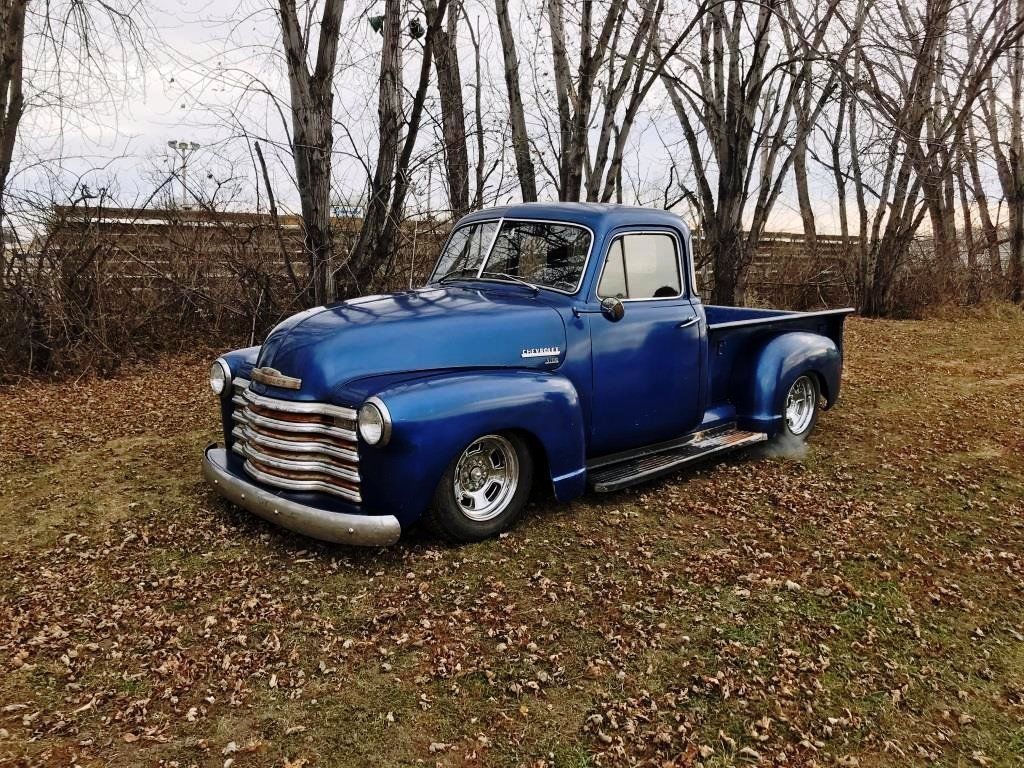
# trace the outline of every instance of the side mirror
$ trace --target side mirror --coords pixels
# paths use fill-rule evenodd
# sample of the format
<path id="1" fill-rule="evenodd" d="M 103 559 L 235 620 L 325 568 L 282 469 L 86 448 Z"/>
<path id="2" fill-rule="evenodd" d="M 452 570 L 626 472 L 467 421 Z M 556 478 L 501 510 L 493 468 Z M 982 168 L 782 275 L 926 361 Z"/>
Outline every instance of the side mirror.
<path id="1" fill-rule="evenodd" d="M 604 316 L 612 322 L 617 322 L 623 318 L 625 310 L 623 302 L 619 299 L 615 297 L 609 297 L 601 300 L 601 311 Z"/>

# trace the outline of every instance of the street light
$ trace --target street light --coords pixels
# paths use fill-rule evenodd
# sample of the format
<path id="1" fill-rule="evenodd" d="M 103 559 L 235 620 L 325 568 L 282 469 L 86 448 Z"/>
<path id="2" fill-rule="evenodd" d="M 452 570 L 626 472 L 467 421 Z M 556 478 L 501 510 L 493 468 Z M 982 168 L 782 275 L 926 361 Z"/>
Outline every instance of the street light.
<path id="1" fill-rule="evenodd" d="M 187 208 L 187 166 L 188 160 L 192 153 L 199 149 L 201 145 L 195 142 L 171 140 L 167 142 L 167 146 L 176 152 L 181 159 L 182 168 L 181 175 L 182 197 L 182 208 Z"/>

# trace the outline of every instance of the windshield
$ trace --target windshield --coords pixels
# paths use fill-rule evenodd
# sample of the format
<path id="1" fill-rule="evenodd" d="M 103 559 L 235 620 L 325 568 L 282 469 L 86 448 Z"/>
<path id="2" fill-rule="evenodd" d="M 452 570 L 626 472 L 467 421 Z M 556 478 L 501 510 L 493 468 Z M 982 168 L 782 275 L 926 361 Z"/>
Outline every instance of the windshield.
<path id="1" fill-rule="evenodd" d="M 577 226 L 556 223 L 502 220 L 477 223 L 458 228 L 451 237 L 431 277 L 431 283 L 447 278 L 508 280 L 512 282 L 523 281 L 534 285 L 571 293 L 577 289 L 590 248 L 591 236 L 587 230 Z"/>

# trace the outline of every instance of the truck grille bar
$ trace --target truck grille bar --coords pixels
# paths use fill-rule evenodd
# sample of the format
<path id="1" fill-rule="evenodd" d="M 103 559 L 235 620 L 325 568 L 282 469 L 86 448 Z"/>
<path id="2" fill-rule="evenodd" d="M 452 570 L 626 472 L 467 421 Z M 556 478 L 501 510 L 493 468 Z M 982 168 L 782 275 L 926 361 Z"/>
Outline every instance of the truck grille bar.
<path id="1" fill-rule="evenodd" d="M 245 459 L 244 467 L 247 473 L 262 483 L 287 490 L 326 492 L 357 503 L 361 502 L 356 431 L 356 410 L 324 403 L 288 401 L 262 396 L 249 391 L 249 380 L 240 378 L 233 382 L 232 403 L 233 439 L 232 450 Z"/>

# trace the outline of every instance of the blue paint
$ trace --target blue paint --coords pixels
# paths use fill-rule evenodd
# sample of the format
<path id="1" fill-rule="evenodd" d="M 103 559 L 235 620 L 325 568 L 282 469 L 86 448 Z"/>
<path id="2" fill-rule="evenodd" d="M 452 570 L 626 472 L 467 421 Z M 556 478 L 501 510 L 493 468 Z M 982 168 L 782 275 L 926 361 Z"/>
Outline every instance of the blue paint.
<path id="1" fill-rule="evenodd" d="M 693 430 L 729 423 L 774 434 L 779 428 L 783 397 L 794 380 L 806 371 L 817 375 L 829 407 L 837 401 L 840 383 L 843 321 L 850 310 L 804 313 L 703 305 L 692 289 L 689 230 L 676 215 L 664 211 L 583 203 L 518 205 L 470 213 L 460 224 L 499 219 L 560 221 L 588 228 L 594 239 L 579 290 L 573 295 L 509 283 L 458 280 L 389 295 L 365 297 L 301 312 L 276 326 L 262 346 L 238 350 L 223 356 L 235 376 L 249 377 L 254 366 L 268 366 L 302 380 L 301 390 L 286 390 L 252 382 L 252 391 L 274 398 L 325 402 L 357 408 L 372 395 L 384 400 L 393 418 L 393 437 L 386 447 L 359 446 L 362 504 L 357 506 L 323 494 L 280 492 L 282 496 L 325 509 L 395 515 L 405 527 L 423 515 L 446 467 L 476 436 L 499 431 L 518 431 L 532 443 L 539 460 L 537 479 L 544 473 L 562 502 L 585 491 L 587 459 L 681 436 Z M 670 233 L 680 246 L 685 289 L 678 298 L 625 302 L 625 316 L 615 324 L 600 314 L 597 284 L 608 248 L 617 235 L 636 230 Z M 523 357 L 523 351 L 557 347 L 557 354 Z M 222 418 L 230 425 L 230 399 L 223 399 Z M 242 473 L 241 461 L 232 455 L 230 469 Z"/>

